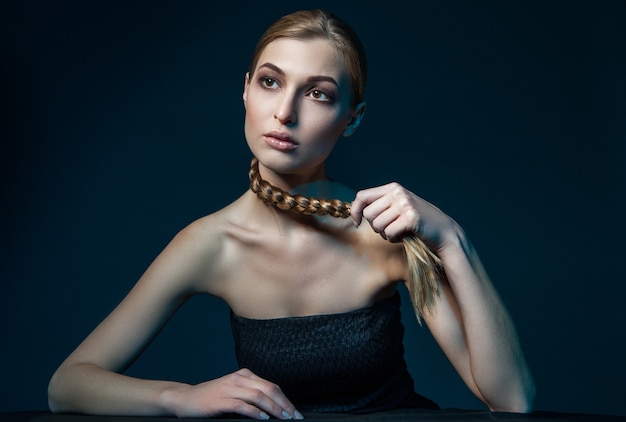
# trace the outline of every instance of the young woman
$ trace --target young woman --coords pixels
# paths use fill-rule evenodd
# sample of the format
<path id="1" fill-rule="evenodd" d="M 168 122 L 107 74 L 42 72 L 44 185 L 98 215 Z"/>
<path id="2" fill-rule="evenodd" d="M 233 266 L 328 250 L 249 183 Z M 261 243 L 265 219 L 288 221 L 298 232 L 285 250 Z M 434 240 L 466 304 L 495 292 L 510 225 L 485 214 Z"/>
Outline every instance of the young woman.
<path id="1" fill-rule="evenodd" d="M 244 83 L 245 135 L 254 158 L 250 170 L 251 188 L 232 204 L 185 227 L 160 254 L 121 303 L 58 368 L 49 385 L 49 401 L 52 411 L 96 414 L 205 416 L 235 413 L 255 418 L 301 419 L 303 412 L 372 412 L 406 407 L 437 408 L 436 404 L 413 391 L 413 383 L 404 362 L 397 285 L 404 279 L 412 292 L 415 308 L 471 391 L 492 410 L 522 412 L 530 411 L 535 388 L 509 317 L 463 230 L 442 211 L 396 183 L 355 192 L 327 178 L 324 163 L 340 136 L 349 136 L 358 128 L 365 111 L 366 61 L 362 46 L 350 26 L 324 11 L 301 11 L 281 18 L 268 29 L 258 44 Z M 195 386 L 176 382 L 136 379 L 122 374 L 184 301 L 198 292 L 220 297 L 230 306 L 237 357 L 242 370 Z"/>

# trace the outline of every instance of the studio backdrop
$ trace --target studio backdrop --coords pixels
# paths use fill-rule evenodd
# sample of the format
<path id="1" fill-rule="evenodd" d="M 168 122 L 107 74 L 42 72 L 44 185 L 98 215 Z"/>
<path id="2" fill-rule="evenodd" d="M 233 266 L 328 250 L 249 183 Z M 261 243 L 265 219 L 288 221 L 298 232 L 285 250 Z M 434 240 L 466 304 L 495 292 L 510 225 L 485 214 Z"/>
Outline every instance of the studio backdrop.
<path id="1" fill-rule="evenodd" d="M 26 0 L 0 4 L 0 120 L 3 228 L 0 273 L 0 312 L 2 372 L 0 411 L 46 409 L 46 385 L 55 368 L 125 295 L 169 240 L 187 224 L 228 204 L 246 190 L 250 153 L 244 140 L 242 92 L 245 72 L 256 40 L 273 20 L 298 8 L 328 8 L 350 22 L 361 35 L 370 61 L 367 114 L 356 135 L 341 140 L 328 166 L 329 175 L 359 190 L 396 180 L 445 211 L 461 224 L 472 240 L 514 320 L 538 388 L 536 409 L 570 412 L 626 414 L 625 316 L 624 223 L 626 112 L 626 18 L 624 1 L 499 1 L 271 2 Z M 226 304 L 212 297 L 194 297 L 181 308 L 156 340 L 128 371 L 131 375 L 197 383 L 236 370 Z M 418 391 L 446 407 L 484 409 L 467 390 L 425 328 L 419 326 L 403 290 L 406 357 Z"/>

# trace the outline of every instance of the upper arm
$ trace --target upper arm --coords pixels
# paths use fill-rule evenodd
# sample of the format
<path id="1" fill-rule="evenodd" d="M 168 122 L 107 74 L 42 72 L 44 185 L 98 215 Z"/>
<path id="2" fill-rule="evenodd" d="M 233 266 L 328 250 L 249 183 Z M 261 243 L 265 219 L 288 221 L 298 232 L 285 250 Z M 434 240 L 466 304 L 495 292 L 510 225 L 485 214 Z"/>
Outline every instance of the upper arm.
<path id="1" fill-rule="evenodd" d="M 96 365 L 105 369 L 117 372 L 123 371 L 148 344 L 181 304 L 196 291 L 200 282 L 208 276 L 219 253 L 219 242 L 215 236 L 205 236 L 195 223 L 179 233 L 153 262 L 127 295 L 119 304 L 92 332 L 67 359 L 64 365 L 87 363 Z"/>

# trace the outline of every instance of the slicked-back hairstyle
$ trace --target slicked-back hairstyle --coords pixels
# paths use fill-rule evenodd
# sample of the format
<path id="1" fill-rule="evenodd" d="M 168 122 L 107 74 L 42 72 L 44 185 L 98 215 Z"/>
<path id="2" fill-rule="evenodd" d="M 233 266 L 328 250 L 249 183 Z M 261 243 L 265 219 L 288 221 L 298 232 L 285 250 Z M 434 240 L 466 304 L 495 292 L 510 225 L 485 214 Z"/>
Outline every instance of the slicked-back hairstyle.
<path id="1" fill-rule="evenodd" d="M 331 41 L 344 60 L 349 72 L 352 88 L 352 105 L 355 106 L 364 100 L 367 77 L 367 60 L 365 51 L 360 39 L 351 26 L 337 16 L 325 10 L 318 9 L 314 10 L 301 10 L 282 17 L 272 24 L 263 34 L 259 40 L 253 53 L 249 70 L 251 78 L 254 73 L 260 56 L 267 45 L 280 38 L 290 38 L 300 40 L 323 39 Z"/>

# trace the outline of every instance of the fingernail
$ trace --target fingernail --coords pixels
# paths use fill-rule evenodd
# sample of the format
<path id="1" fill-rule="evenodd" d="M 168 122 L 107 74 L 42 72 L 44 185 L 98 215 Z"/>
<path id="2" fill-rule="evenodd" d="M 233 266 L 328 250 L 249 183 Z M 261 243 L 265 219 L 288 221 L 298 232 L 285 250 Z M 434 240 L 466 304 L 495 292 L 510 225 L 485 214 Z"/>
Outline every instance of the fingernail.
<path id="1" fill-rule="evenodd" d="M 260 418 L 266 420 L 270 419 L 269 415 L 263 411 L 262 410 L 259 414 Z"/>
<path id="2" fill-rule="evenodd" d="M 294 418 L 300 420 L 304 419 L 303 415 L 297 410 L 295 410 L 294 413 Z"/>
<path id="3" fill-rule="evenodd" d="M 282 416 L 286 419 L 293 419 L 292 415 L 290 413 L 285 410 L 282 411 Z"/>

